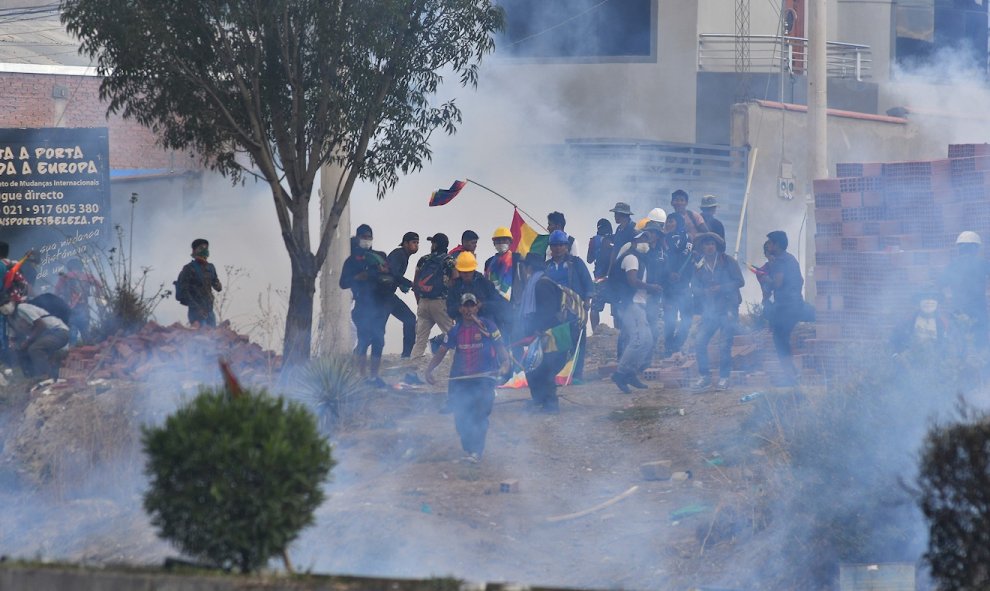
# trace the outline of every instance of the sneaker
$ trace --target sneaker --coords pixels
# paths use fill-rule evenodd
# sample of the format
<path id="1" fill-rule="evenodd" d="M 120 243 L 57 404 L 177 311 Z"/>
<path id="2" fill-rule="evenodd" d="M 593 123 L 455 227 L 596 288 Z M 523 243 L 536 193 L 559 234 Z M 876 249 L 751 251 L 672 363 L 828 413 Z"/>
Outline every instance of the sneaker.
<path id="1" fill-rule="evenodd" d="M 377 388 L 389 388 L 388 384 L 380 377 L 376 377 L 372 378 L 368 378 L 367 383 L 369 386 Z"/>
<path id="2" fill-rule="evenodd" d="M 462 458 L 462 462 L 472 464 L 480 464 L 480 456 L 477 452 L 473 452 L 466 455 Z"/>
<path id="3" fill-rule="evenodd" d="M 641 389 L 647 389 L 650 387 L 644 383 L 635 375 L 630 375 L 626 380 L 628 384 L 636 388 Z"/>
<path id="4" fill-rule="evenodd" d="M 701 377 L 692 385 L 691 389 L 696 392 L 701 392 L 706 391 L 711 388 L 712 382 L 710 377 Z"/>
<path id="5" fill-rule="evenodd" d="M 729 378 L 720 378 L 717 383 L 716 388 L 717 391 L 724 391 L 728 389 L 729 385 Z"/>
<path id="6" fill-rule="evenodd" d="M 424 382 L 414 373 L 406 373 L 403 379 L 403 382 L 410 385 L 424 385 Z"/>
<path id="7" fill-rule="evenodd" d="M 622 392 L 627 394 L 631 393 L 629 386 L 624 376 L 617 372 L 612 374 L 611 379 L 618 387 Z"/>

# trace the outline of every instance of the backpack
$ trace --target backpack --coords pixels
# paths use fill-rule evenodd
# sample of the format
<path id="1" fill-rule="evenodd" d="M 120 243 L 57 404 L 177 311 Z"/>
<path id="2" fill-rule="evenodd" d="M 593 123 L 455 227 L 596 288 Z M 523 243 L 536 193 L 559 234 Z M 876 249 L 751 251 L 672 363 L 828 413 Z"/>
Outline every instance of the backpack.
<path id="1" fill-rule="evenodd" d="M 183 281 L 183 273 L 189 265 L 187 264 L 180 273 L 176 281 L 172 282 L 175 288 L 174 295 L 176 300 L 183 306 L 190 306 L 192 303 L 192 295 L 189 291 L 187 281 Z M 194 266 L 193 271 L 199 281 L 203 281 L 204 275 L 198 266 Z"/>
<path id="2" fill-rule="evenodd" d="M 433 253 L 423 258 L 417 269 L 413 290 L 417 296 L 427 298 L 442 298 L 446 287 L 445 280 L 449 264 L 450 256 L 446 254 Z"/>
<path id="3" fill-rule="evenodd" d="M 173 282 L 175 288 L 174 293 L 175 298 L 178 302 L 180 304 L 184 306 L 188 306 L 190 302 L 189 301 L 189 295 L 185 283 L 177 280 Z"/>
<path id="4" fill-rule="evenodd" d="M 65 300 L 58 296 L 52 293 L 45 293 L 39 295 L 32 299 L 27 301 L 27 303 L 42 309 L 52 316 L 57 318 L 68 326 L 71 314 L 71 310 Z"/>
<path id="5" fill-rule="evenodd" d="M 619 304 L 627 302 L 631 300 L 633 293 L 633 289 L 628 284 L 626 272 L 622 268 L 622 263 L 626 256 L 631 254 L 637 257 L 639 261 L 640 272 L 639 274 L 640 278 L 645 268 L 646 262 L 643 257 L 632 247 L 613 261 L 606 278 L 607 291 L 609 298 L 607 301 L 614 304 Z"/>

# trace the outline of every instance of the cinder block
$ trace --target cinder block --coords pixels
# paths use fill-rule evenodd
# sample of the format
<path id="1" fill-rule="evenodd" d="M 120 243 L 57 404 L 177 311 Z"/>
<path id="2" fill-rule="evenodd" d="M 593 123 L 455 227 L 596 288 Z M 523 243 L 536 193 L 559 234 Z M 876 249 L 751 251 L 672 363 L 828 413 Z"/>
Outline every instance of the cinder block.
<path id="1" fill-rule="evenodd" d="M 508 479 L 501 481 L 499 489 L 501 493 L 519 493 L 519 481 L 515 479 Z"/>
<path id="2" fill-rule="evenodd" d="M 646 480 L 668 480 L 672 477 L 672 472 L 671 468 L 672 462 L 668 460 L 663 460 L 659 461 L 649 462 L 640 465 L 640 470 L 642 477 Z"/>

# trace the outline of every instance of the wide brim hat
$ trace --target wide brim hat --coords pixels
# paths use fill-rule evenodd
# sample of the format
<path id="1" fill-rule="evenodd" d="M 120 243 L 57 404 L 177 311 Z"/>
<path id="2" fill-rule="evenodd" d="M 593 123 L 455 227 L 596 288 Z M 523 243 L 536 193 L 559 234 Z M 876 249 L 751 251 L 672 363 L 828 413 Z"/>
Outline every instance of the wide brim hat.
<path id="1" fill-rule="evenodd" d="M 696 235 L 693 241 L 694 245 L 700 245 L 707 241 L 711 240 L 715 243 L 717 247 L 724 247 L 725 243 L 723 239 L 717 234 L 713 232 L 707 232 Z"/>
<path id="2" fill-rule="evenodd" d="M 633 212 L 628 204 L 623 202 L 617 202 L 613 208 L 608 211 L 621 214 L 632 216 Z"/>

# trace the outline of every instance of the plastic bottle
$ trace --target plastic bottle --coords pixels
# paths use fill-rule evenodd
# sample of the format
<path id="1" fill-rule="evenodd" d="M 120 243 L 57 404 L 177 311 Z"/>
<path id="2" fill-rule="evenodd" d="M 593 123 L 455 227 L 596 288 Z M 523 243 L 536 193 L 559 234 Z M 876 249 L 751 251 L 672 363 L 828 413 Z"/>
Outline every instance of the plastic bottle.
<path id="1" fill-rule="evenodd" d="M 762 392 L 752 392 L 752 393 L 745 395 L 740 398 L 740 402 L 744 403 L 749 402 L 764 395 Z"/>

